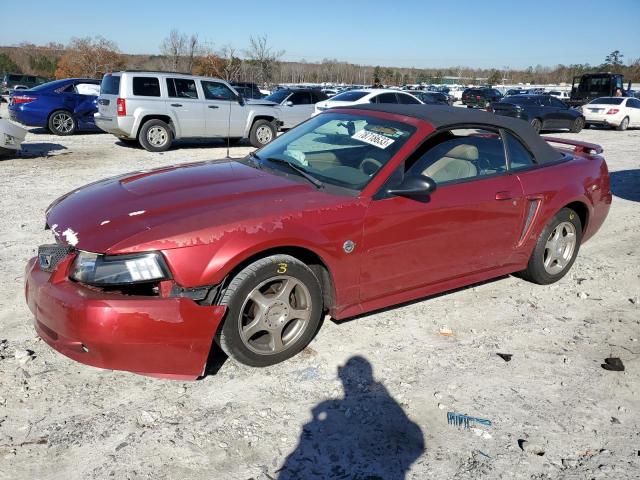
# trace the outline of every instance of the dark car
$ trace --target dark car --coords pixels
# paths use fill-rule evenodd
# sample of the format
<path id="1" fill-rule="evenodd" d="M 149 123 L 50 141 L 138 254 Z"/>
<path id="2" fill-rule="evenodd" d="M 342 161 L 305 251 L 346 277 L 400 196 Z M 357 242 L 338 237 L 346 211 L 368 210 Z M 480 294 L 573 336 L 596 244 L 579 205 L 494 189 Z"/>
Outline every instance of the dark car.
<path id="1" fill-rule="evenodd" d="M 271 102 L 275 105 L 280 105 L 280 110 L 279 119 L 281 120 L 283 129 L 289 129 L 310 118 L 314 111 L 316 103 L 329 99 L 328 95 L 315 88 L 285 88 L 279 89 L 263 99 L 264 101 Z"/>
<path id="2" fill-rule="evenodd" d="M 484 87 L 479 88 L 471 88 L 463 92 L 461 99 L 463 104 L 470 108 L 487 108 L 492 102 L 496 102 L 503 98 L 501 92 L 494 88 Z"/>
<path id="3" fill-rule="evenodd" d="M 411 90 L 406 92 L 414 96 L 426 104 L 452 105 L 448 96 L 444 93 L 432 91 Z"/>
<path id="4" fill-rule="evenodd" d="M 314 337 L 326 313 L 339 320 L 516 272 L 539 285 L 556 282 L 569 272 L 582 243 L 594 235 L 607 217 L 612 196 L 607 168 L 600 146 L 566 139 L 541 138 L 523 121 L 455 107 L 416 104 L 362 104 L 323 112 L 246 157 L 164 167 L 103 180 L 60 197 L 46 211 L 46 223 L 55 242 L 40 247 L 26 267 L 26 297 L 38 335 L 53 348 L 79 362 L 100 367 L 182 379 L 202 376 L 213 344 L 217 344 L 235 361 L 254 366 L 267 366 L 286 360 L 302 350 Z M 548 142 L 573 145 L 575 150 L 553 148 Z"/>
<path id="5" fill-rule="evenodd" d="M 263 99 L 266 95 L 261 92 L 257 84 L 249 82 L 229 82 L 232 87 L 246 99 Z"/>
<path id="6" fill-rule="evenodd" d="M 51 133 L 59 135 L 69 135 L 80 130 L 99 130 L 94 123 L 94 115 L 97 111 L 97 100 L 100 89 L 101 80 L 82 78 L 74 78 L 49 82 L 28 90 L 16 90 L 10 98 L 9 107 L 10 118 L 26 126 L 36 126 L 48 128 Z"/>
<path id="7" fill-rule="evenodd" d="M 518 118 L 528 121 L 537 132 L 554 129 L 569 129 L 573 134 L 581 131 L 585 124 L 585 118 L 581 112 L 568 106 L 563 102 L 549 95 L 518 95 L 505 98 L 499 102 L 492 103 L 486 110 L 492 111 L 496 114 Z"/>
<path id="8" fill-rule="evenodd" d="M 22 87 L 22 89 L 29 89 L 50 81 L 49 79 L 34 75 L 30 75 L 11 73 L 7 73 L 3 75 L 0 87 L 0 93 L 4 95 L 8 94 L 17 87 Z"/>

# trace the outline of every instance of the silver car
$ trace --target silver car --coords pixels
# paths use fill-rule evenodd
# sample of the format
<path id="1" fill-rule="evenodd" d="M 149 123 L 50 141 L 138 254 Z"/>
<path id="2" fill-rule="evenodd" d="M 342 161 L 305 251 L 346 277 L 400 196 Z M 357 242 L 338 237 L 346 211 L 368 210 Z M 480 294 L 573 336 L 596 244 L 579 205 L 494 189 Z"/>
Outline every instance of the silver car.
<path id="1" fill-rule="evenodd" d="M 279 105 L 280 111 L 279 117 L 282 122 L 282 129 L 290 129 L 301 123 L 311 117 L 315 108 L 315 104 L 328 98 L 326 94 L 317 89 L 301 88 L 297 89 L 280 89 L 275 91 L 263 99 L 251 102 L 257 104 L 266 104 L 271 102 L 275 105 Z"/>
<path id="2" fill-rule="evenodd" d="M 142 72 L 125 71 L 105 75 L 102 81 L 95 122 L 98 127 L 126 141 L 138 141 L 147 150 L 155 152 L 167 150 L 174 140 L 192 138 L 229 138 L 232 142 L 248 137 L 253 146 L 260 147 L 268 143 L 274 138 L 279 127 L 278 110 L 272 106 L 248 104 L 226 81 L 214 78 L 163 72 Z"/>

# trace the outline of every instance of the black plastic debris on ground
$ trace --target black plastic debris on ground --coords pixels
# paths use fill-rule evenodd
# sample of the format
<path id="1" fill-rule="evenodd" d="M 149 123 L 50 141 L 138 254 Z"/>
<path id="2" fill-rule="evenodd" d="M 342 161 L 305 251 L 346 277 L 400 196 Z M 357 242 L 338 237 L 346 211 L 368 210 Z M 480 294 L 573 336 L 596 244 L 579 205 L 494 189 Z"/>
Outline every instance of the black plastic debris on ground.
<path id="1" fill-rule="evenodd" d="M 495 354 L 507 362 L 511 361 L 513 355 L 512 354 L 500 353 Z"/>
<path id="2" fill-rule="evenodd" d="M 609 371 L 624 371 L 625 369 L 624 365 L 621 359 L 616 357 L 605 358 L 605 363 L 600 365 L 602 368 Z"/>

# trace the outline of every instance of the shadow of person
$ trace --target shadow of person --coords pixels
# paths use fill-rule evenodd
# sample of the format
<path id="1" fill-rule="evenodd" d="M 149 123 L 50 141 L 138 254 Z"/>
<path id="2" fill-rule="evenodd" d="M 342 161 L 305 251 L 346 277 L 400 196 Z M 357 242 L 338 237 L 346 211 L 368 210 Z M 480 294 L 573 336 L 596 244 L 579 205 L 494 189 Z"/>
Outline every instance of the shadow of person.
<path id="1" fill-rule="evenodd" d="M 610 172 L 611 191 L 617 197 L 636 202 L 640 202 L 640 169 L 634 169 L 630 170 L 626 170 Z"/>
<path id="2" fill-rule="evenodd" d="M 421 455 L 425 448 L 422 430 L 407 417 L 401 406 L 394 400 L 383 385 L 373 379 L 371 364 L 364 357 L 355 356 L 337 370 L 344 387 L 344 398 L 324 401 L 312 409 L 313 420 L 303 426 L 298 445 L 288 457 L 279 471 L 278 480 L 344 479 L 355 480 L 402 480 L 412 463 Z"/>

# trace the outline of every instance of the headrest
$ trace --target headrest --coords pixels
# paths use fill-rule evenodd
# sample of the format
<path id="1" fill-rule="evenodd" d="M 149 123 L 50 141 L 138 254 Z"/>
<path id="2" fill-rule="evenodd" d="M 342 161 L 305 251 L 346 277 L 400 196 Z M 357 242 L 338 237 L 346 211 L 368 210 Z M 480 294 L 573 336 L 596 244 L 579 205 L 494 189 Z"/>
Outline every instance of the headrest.
<path id="1" fill-rule="evenodd" d="M 477 147 L 471 145 L 465 144 L 461 144 L 456 146 L 447 152 L 444 157 L 456 158 L 457 159 L 472 161 L 476 161 L 479 156 Z"/>

